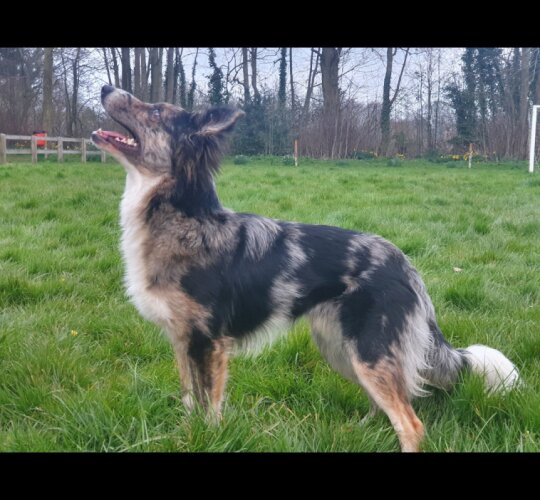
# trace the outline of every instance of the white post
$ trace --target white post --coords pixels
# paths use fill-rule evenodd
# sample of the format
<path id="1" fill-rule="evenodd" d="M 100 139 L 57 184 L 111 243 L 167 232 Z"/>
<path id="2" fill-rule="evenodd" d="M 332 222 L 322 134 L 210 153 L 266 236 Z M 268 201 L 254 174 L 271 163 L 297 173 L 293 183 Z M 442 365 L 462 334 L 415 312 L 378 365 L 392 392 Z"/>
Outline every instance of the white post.
<path id="1" fill-rule="evenodd" d="M 533 105 L 532 110 L 531 130 L 530 141 L 529 169 L 530 173 L 534 172 L 535 147 L 536 133 L 537 116 L 540 105 Z"/>

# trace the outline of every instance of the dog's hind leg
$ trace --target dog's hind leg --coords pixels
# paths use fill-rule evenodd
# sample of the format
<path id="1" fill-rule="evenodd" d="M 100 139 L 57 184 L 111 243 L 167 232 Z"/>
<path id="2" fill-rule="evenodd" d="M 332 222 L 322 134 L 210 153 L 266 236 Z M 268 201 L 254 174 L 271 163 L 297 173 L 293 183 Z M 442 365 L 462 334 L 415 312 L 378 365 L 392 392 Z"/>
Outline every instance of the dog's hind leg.
<path id="1" fill-rule="evenodd" d="M 409 452 L 419 451 L 419 447 L 424 435 L 424 428 L 422 423 L 416 415 L 411 405 L 404 382 L 401 368 L 394 359 L 382 359 L 375 364 L 369 364 L 358 360 L 356 356 L 352 355 L 352 364 L 359 382 L 379 408 L 387 414 L 399 438 L 402 451 Z"/>
<path id="2" fill-rule="evenodd" d="M 399 359 L 388 353 L 368 362 L 362 360 L 362 349 L 358 350 L 357 343 L 343 335 L 344 328 L 342 312 L 338 303 L 328 302 L 313 309 L 308 315 L 311 323 L 313 338 L 327 362 L 341 375 L 365 389 L 371 402 L 371 409 L 360 423 L 364 423 L 380 409 L 386 413 L 398 435 L 403 451 L 418 451 L 423 435 L 423 425 L 416 416 L 410 402 L 410 393 L 405 376 L 405 371 Z M 360 337 L 368 342 L 362 346 L 367 352 L 378 346 L 379 337 L 376 332 L 360 331 Z"/>

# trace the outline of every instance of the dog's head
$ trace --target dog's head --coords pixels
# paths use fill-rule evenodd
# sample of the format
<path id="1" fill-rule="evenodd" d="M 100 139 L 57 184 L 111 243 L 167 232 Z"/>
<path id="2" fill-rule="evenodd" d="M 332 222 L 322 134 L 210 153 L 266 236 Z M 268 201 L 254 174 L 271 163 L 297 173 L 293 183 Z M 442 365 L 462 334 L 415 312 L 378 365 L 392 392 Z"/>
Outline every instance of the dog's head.
<path id="1" fill-rule="evenodd" d="M 105 84 L 101 92 L 102 104 L 109 115 L 117 122 L 127 129 L 132 137 L 125 136 L 119 133 L 99 130 L 92 133 L 92 139 L 96 146 L 112 155 L 128 170 L 135 169 L 146 175 L 161 175 L 166 174 L 196 178 L 202 173 L 211 174 L 218 169 L 223 140 L 228 132 L 232 131 L 236 122 L 245 113 L 239 110 L 228 108 L 213 108 L 203 112 L 188 112 L 180 107 L 165 103 L 144 103 L 127 92 Z"/>

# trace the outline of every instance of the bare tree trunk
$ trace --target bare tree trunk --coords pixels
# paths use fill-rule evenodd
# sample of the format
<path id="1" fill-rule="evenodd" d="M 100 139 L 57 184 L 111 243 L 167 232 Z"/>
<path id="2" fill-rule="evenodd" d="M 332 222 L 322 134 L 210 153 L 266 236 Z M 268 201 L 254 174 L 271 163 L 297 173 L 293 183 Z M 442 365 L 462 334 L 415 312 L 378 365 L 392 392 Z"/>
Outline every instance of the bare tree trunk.
<path id="1" fill-rule="evenodd" d="M 522 48 L 521 53 L 520 93 L 519 118 L 520 141 L 518 154 L 520 158 L 527 158 L 528 128 L 528 112 L 529 108 L 528 104 L 529 84 L 529 79 L 530 67 L 529 63 L 530 57 L 530 48 Z"/>
<path id="2" fill-rule="evenodd" d="M 132 88 L 131 65 L 131 53 L 130 48 L 126 47 L 122 47 L 121 50 L 122 74 L 122 88 L 128 92 L 132 93 Z"/>
<path id="3" fill-rule="evenodd" d="M 418 129 L 419 133 L 418 138 L 418 146 L 417 155 L 421 156 L 424 142 L 424 114 L 423 97 L 424 75 L 422 70 L 420 73 L 420 83 L 419 96 L 420 110 L 419 125 Z"/>
<path id="4" fill-rule="evenodd" d="M 291 110 L 293 119 L 294 121 L 295 113 L 295 93 L 293 77 L 293 72 L 292 51 L 292 47 L 290 47 L 289 50 L 289 72 L 291 95 Z"/>
<path id="5" fill-rule="evenodd" d="M 248 58 L 248 50 L 245 46 L 242 49 L 242 63 L 243 77 L 244 99 L 244 104 L 248 104 L 251 100 L 249 86 L 249 81 Z"/>
<path id="6" fill-rule="evenodd" d="M 42 128 L 44 130 L 50 135 L 52 131 L 53 121 L 53 47 L 48 47 L 44 49 L 43 74 L 43 85 Z"/>
<path id="7" fill-rule="evenodd" d="M 111 48 L 110 48 L 112 56 L 113 68 L 114 75 L 115 87 L 119 88 L 120 87 L 120 83 L 119 70 L 117 57 L 116 53 L 116 49 L 113 47 Z"/>
<path id="8" fill-rule="evenodd" d="M 172 104 L 178 104 L 178 83 L 180 71 L 181 57 L 181 53 L 179 48 L 174 48 L 174 58 L 173 81 L 173 89 Z"/>
<path id="9" fill-rule="evenodd" d="M 174 90 L 174 48 L 167 48 L 167 55 L 166 78 L 166 86 L 165 101 L 173 104 Z"/>
<path id="10" fill-rule="evenodd" d="M 383 100 L 381 110 L 380 126 L 381 128 L 381 140 L 380 149 L 381 155 L 387 156 L 390 139 L 390 120 L 392 105 L 398 94 L 403 73 L 406 63 L 409 51 L 409 49 L 406 49 L 405 57 L 397 84 L 392 98 L 390 98 L 390 91 L 393 63 L 394 57 L 397 52 L 397 48 L 391 48 L 387 48 L 387 60 L 385 76 L 383 84 Z"/>
<path id="11" fill-rule="evenodd" d="M 317 73 L 317 69 L 319 65 L 320 48 L 316 52 L 313 48 L 310 55 L 310 66 L 307 83 L 307 87 L 302 114 L 302 122 L 306 121 L 309 110 L 314 85 L 314 81 Z M 316 55 L 315 64 L 313 61 L 314 53 Z"/>
<path id="12" fill-rule="evenodd" d="M 140 53 L 141 61 L 141 66 L 140 70 L 141 78 L 141 97 L 144 102 L 148 99 L 148 70 L 146 62 L 146 48 L 142 48 Z"/>
<path id="13" fill-rule="evenodd" d="M 260 95 L 259 91 L 257 87 L 257 48 L 252 48 L 251 51 L 251 72 L 252 70 L 251 79 L 253 91 L 253 94 L 255 102 L 260 102 Z"/>
<path id="14" fill-rule="evenodd" d="M 185 71 L 183 66 L 182 59 L 183 49 L 179 53 L 177 48 L 176 57 L 176 61 L 175 70 L 178 74 L 178 91 L 177 102 L 181 107 L 185 108 L 187 107 L 186 90 L 186 84 Z"/>
<path id="15" fill-rule="evenodd" d="M 427 121 L 426 125 L 427 131 L 427 144 L 428 152 L 432 152 L 434 149 L 433 131 L 432 124 L 432 102 L 433 80 L 433 49 L 430 48 L 428 54 L 427 81 L 426 80 L 427 92 Z"/>
<path id="16" fill-rule="evenodd" d="M 159 102 L 163 100 L 163 93 L 162 70 L 162 59 L 163 49 L 155 47 L 151 49 L 150 55 L 151 75 L 151 79 L 150 98 L 151 102 Z"/>
<path id="17" fill-rule="evenodd" d="M 441 50 L 439 47 L 438 51 L 437 64 L 437 99 L 435 111 L 435 119 L 434 142 L 434 149 L 438 149 L 438 142 L 439 120 L 440 93 L 441 83 L 440 71 L 441 63 Z"/>
<path id="18" fill-rule="evenodd" d="M 145 50 L 137 47 L 134 50 L 134 96 L 140 99 L 142 97 L 141 94 L 141 50 Z"/>
<path id="19" fill-rule="evenodd" d="M 107 72 L 108 80 L 109 85 L 112 85 L 112 81 L 110 71 L 108 58 L 107 53 L 107 51 L 105 47 L 102 48 L 104 59 L 105 67 Z"/>
<path id="20" fill-rule="evenodd" d="M 382 103 L 380 124 L 382 137 L 380 147 L 380 154 L 386 156 L 388 152 L 390 132 L 390 115 L 391 111 L 390 92 L 390 88 L 394 53 L 394 49 L 390 47 L 387 50 L 385 75 L 383 83 L 383 99 Z"/>
<path id="21" fill-rule="evenodd" d="M 79 135 L 79 131 L 77 126 L 78 122 L 78 99 L 80 79 L 79 70 L 80 56 L 81 52 L 81 48 L 76 48 L 76 55 L 72 63 L 72 89 L 71 120 L 71 131 L 72 135 Z"/>
<path id="22" fill-rule="evenodd" d="M 339 118 L 339 108 L 340 104 L 339 91 L 339 67 L 341 48 L 323 48 L 321 55 L 320 62 L 322 82 L 323 102 L 323 126 L 326 150 L 325 155 L 333 158 L 337 136 L 337 130 Z"/>
<path id="23" fill-rule="evenodd" d="M 192 73 L 190 86 L 189 91 L 187 97 L 187 109 L 192 110 L 194 106 L 195 93 L 196 87 L 196 70 L 198 54 L 199 49 L 197 47 L 192 69 Z"/>
<path id="24" fill-rule="evenodd" d="M 536 75 L 535 86 L 533 96 L 534 101 L 532 104 L 536 105 L 540 105 L 540 48 L 536 48 L 536 62 L 535 66 L 536 70 Z"/>

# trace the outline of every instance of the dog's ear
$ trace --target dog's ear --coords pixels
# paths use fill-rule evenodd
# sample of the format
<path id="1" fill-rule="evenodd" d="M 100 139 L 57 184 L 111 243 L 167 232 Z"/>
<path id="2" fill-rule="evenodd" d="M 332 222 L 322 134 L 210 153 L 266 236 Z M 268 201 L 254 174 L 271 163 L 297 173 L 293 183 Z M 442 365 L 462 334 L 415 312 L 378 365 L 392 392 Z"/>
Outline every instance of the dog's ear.
<path id="1" fill-rule="evenodd" d="M 223 107 L 218 108 L 213 108 L 203 112 L 197 116 L 197 121 L 198 129 L 197 134 L 204 137 L 218 136 L 232 131 L 238 119 L 245 115 L 243 111 L 238 109 Z"/>

